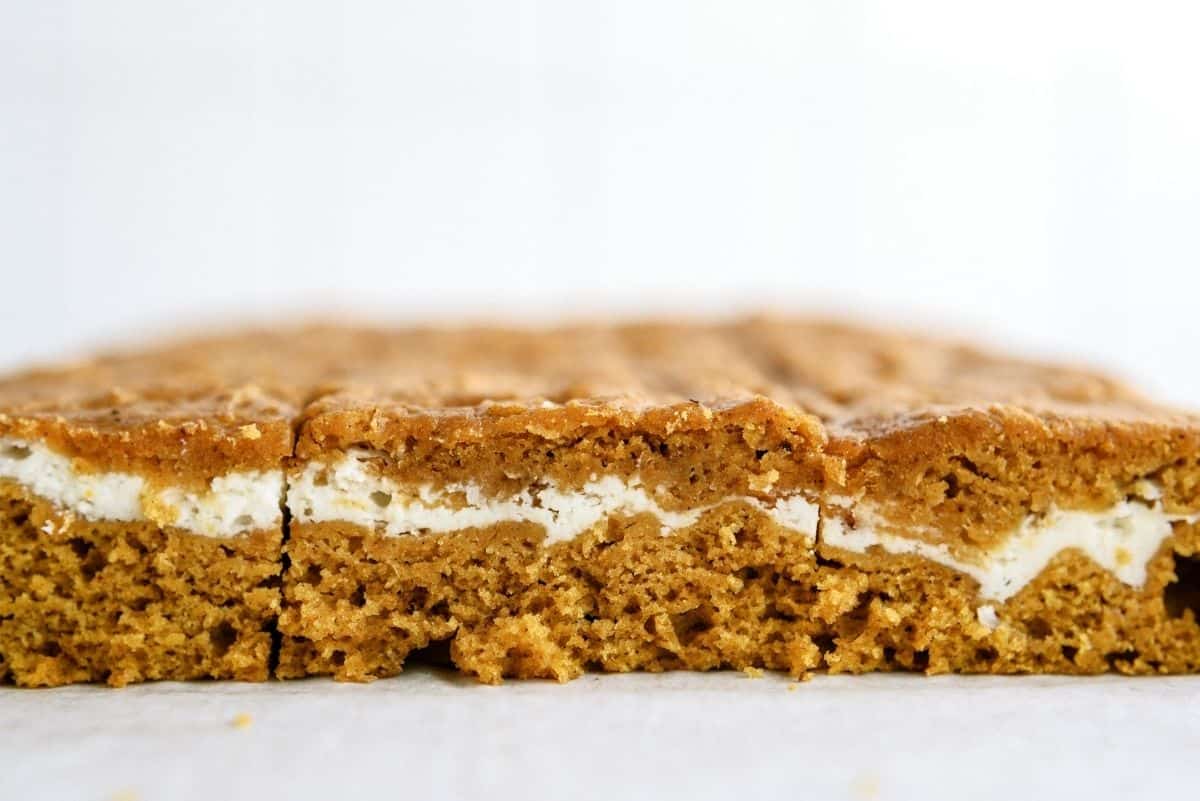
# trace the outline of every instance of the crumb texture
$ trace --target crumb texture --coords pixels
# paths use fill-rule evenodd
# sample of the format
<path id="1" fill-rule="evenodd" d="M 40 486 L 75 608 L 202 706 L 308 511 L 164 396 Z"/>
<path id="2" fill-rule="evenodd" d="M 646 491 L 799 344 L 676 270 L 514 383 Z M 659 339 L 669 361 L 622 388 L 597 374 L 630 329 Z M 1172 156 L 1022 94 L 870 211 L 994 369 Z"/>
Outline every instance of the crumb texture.
<path id="1" fill-rule="evenodd" d="M 221 540 L 163 529 L 149 523 L 99 522 L 61 516 L 51 506 L 11 485 L 0 482 L 0 676 L 22 686 L 52 686 L 75 682 L 105 682 L 115 686 L 152 679 L 229 678 L 260 681 L 268 677 L 274 624 L 280 608 L 280 536 L 277 530 Z"/>
<path id="2" fill-rule="evenodd" d="M 616 518 L 590 535 L 543 549 L 536 526 L 519 525 L 470 531 L 451 537 L 388 538 L 352 527 L 323 524 L 297 526 L 287 547 L 292 565 L 280 629 L 284 638 L 278 673 L 285 678 L 323 673 L 354 682 L 396 674 L 409 658 L 445 660 L 488 683 L 511 677 L 567 680 L 587 671 L 768 668 L 803 676 L 813 670 L 854 673 L 881 670 L 1011 673 L 1190 672 L 1200 667 L 1199 583 L 1196 549 L 1200 536 L 1195 527 L 1178 523 L 1176 536 L 1151 561 L 1145 586 L 1125 585 L 1076 551 L 1066 551 L 1017 596 L 982 613 L 973 580 L 928 561 L 905 556 L 863 555 L 810 545 L 760 514 L 733 506 L 714 511 L 694 525 L 663 538 L 652 518 Z"/>

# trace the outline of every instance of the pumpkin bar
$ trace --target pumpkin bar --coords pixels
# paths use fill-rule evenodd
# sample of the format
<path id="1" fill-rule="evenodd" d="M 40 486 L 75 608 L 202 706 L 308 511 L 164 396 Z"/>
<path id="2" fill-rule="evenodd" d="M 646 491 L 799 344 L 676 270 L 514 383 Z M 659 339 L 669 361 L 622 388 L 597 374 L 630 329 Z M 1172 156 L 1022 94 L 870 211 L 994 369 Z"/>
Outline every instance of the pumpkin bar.
<path id="1" fill-rule="evenodd" d="M 1160 406 L 1100 373 L 998 356 L 956 343 L 817 320 L 759 318 L 717 323 L 638 323 L 530 329 L 373 329 L 331 325 L 239 333 L 21 374 L 0 383 L 0 676 L 27 685 L 209 676 L 254 679 L 327 675 L 355 681 L 393 675 L 413 660 L 437 660 L 490 683 L 506 677 L 569 679 L 587 671 L 770 668 L 802 677 L 813 671 L 1172 673 L 1200 670 L 1200 418 Z"/>

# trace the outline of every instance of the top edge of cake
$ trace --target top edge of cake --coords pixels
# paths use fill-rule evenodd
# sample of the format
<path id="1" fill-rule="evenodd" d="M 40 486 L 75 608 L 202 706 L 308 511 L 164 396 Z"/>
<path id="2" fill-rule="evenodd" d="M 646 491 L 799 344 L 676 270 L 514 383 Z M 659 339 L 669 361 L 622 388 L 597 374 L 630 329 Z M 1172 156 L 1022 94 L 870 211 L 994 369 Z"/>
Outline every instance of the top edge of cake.
<path id="1" fill-rule="evenodd" d="M 1098 372 L 1006 358 L 958 343 L 819 320 L 754 318 L 716 324 L 653 322 L 524 329 L 490 327 L 386 329 L 323 325 L 239 332 L 102 357 L 74 365 L 27 371 L 0 380 L 0 436 L 42 440 L 68 455 L 102 465 L 208 474 L 268 466 L 291 454 L 293 428 L 300 428 L 298 453 L 365 444 L 389 450 L 413 435 L 449 442 L 519 432 L 560 439 L 587 425 L 670 433 L 725 425 L 774 426 L 818 450 L 829 440 L 870 441 L 942 422 L 984 416 L 1010 422 L 1025 419 L 1031 427 L 1194 427 L 1195 417 L 1153 404 L 1120 382 Z"/>
<path id="2" fill-rule="evenodd" d="M 104 355 L 72 363 L 24 370 L 0 378 L 0 440 L 39 442 L 76 461 L 80 470 L 111 470 L 145 475 L 166 474 L 173 478 L 202 480 L 234 471 L 277 469 L 292 450 L 293 426 L 305 402 L 301 388 L 287 376 L 288 337 L 248 334 L 170 344 L 134 352 Z"/>
<path id="3" fill-rule="evenodd" d="M 1080 425 L 1191 426 L 1193 416 L 1154 404 L 1120 382 L 1101 373 L 1002 357 L 962 344 L 823 321 L 754 318 L 721 324 L 647 323 L 541 330 L 486 329 L 379 331 L 336 329 L 322 333 L 336 350 L 370 355 L 328 373 L 303 415 L 301 451 L 307 433 L 327 447 L 349 446 L 365 435 L 367 443 L 388 449 L 407 434 L 452 440 L 527 430 L 565 437 L 579 426 L 600 425 L 656 430 L 766 421 L 795 430 L 818 444 L 830 439 L 866 440 L 916 428 L 941 419 L 986 415 Z"/>

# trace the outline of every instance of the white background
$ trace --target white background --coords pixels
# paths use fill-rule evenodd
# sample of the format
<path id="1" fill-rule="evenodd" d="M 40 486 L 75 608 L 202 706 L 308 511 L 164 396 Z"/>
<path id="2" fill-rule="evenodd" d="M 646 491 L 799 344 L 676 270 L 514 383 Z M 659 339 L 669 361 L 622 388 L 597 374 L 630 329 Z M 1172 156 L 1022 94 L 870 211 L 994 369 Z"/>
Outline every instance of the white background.
<path id="1" fill-rule="evenodd" d="M 0 2 L 0 260 L 5 298 L 0 324 L 0 365 L 81 348 L 98 340 L 233 313 L 263 315 L 330 304 L 399 319 L 470 313 L 522 319 L 574 313 L 815 307 L 940 325 L 1033 353 L 1082 358 L 1122 371 L 1173 401 L 1200 403 L 1200 379 L 1190 364 L 1200 337 L 1192 318 L 1200 288 L 1200 11 L 1194 3 L 1004 2 L 379 2 L 9 2 Z"/>
<path id="2" fill-rule="evenodd" d="M 1127 374 L 1172 401 L 1200 404 L 1195 311 L 1200 290 L 1200 11 L 1194 3 L 994 2 L 379 2 L 0 2 L 0 364 L 7 365 L 197 321 L 330 307 L 400 320 L 484 315 L 518 320 L 642 313 L 812 308 L 947 328 L 1032 353 L 1089 360 Z M 501 797 L 531 787 L 563 797 L 665 797 L 655 778 L 692 798 L 822 795 L 866 798 L 1067 795 L 1081 786 L 1110 796 L 1159 797 L 1194 789 L 1200 689 L 1195 683 L 812 683 L 796 693 L 728 680 L 600 680 L 598 685 L 485 690 L 401 680 L 370 691 L 288 686 L 5 694 L 0 772 L 12 796 L 102 797 L 128 786 L 144 798 L 234 794 L 329 797 L 347 765 L 359 790 L 417 798 L 466 789 Z M 250 732 L 229 731 L 228 717 L 246 707 L 258 716 Z"/>

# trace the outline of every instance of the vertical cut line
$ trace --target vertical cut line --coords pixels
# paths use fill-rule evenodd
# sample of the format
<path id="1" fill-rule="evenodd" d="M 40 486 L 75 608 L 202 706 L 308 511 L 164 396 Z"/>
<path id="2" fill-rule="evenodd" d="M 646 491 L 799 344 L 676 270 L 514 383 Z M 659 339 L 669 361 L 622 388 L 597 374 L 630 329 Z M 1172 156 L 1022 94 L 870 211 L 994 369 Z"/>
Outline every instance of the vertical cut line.
<path id="1" fill-rule="evenodd" d="M 288 467 L 295 458 L 301 431 L 310 405 L 321 397 L 323 393 L 319 391 L 309 391 L 303 399 L 298 412 L 291 425 L 292 434 L 290 454 L 283 467 L 283 495 L 281 499 L 281 530 L 279 572 L 279 605 L 278 610 L 268 626 L 271 641 L 268 662 L 268 674 L 270 678 L 278 678 L 277 674 L 282 654 L 283 636 L 279 626 L 287 601 L 286 588 L 287 577 L 291 567 L 291 562 L 287 550 L 290 539 L 290 529 L 292 514 L 289 504 L 290 490 L 290 476 Z"/>
<path id="2" fill-rule="evenodd" d="M 282 505 L 280 554 L 279 591 L 279 608 L 268 626 L 270 637 L 270 650 L 268 658 L 268 674 L 269 678 L 275 678 L 281 656 L 283 636 L 279 628 L 279 624 L 286 598 L 285 587 L 286 575 L 290 566 L 290 560 L 286 549 L 290 536 L 290 530 L 291 512 L 286 502 L 287 492 L 287 482 L 285 473 L 285 486 L 284 501 Z"/>

